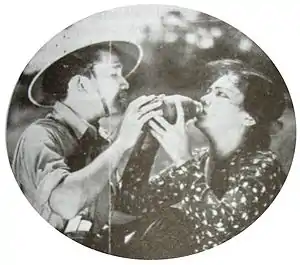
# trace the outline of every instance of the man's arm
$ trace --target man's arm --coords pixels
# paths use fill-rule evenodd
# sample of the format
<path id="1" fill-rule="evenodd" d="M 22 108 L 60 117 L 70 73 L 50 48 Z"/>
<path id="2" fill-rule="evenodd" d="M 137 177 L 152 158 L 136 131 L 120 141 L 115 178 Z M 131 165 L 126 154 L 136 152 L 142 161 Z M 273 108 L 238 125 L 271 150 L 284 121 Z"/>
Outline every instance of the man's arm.
<path id="1" fill-rule="evenodd" d="M 96 157 L 94 161 L 82 169 L 71 173 L 53 190 L 49 200 L 51 208 L 57 213 L 65 219 L 71 219 L 82 209 L 93 201 L 96 195 L 100 193 L 107 184 L 117 166 L 125 151 L 133 147 L 140 134 L 143 126 L 150 119 L 158 115 L 161 115 L 161 110 L 155 111 L 153 110 L 156 109 L 162 104 L 158 100 L 152 103 L 148 103 L 154 99 L 154 96 L 142 96 L 131 103 L 126 111 L 119 134 L 115 142 L 104 152 L 97 157 Z"/>
<path id="2" fill-rule="evenodd" d="M 75 190 L 81 188 L 79 185 L 73 184 L 75 188 L 65 189 L 69 186 L 65 185 L 62 190 L 62 183 L 67 183 L 76 173 L 79 178 L 81 174 L 85 174 L 84 170 L 89 169 L 87 167 L 80 171 L 71 173 L 59 143 L 55 134 L 43 126 L 33 124 L 23 134 L 18 142 L 16 149 L 12 167 L 16 178 L 25 195 L 39 213 L 54 226 L 62 228 L 63 224 L 59 220 L 58 224 L 56 221 L 52 222 L 53 213 L 60 213 L 57 209 L 56 205 L 67 207 L 71 207 L 72 200 L 76 199 L 76 194 L 80 192 Z M 101 212 L 105 211 L 108 204 L 109 185 L 108 181 L 105 182 L 106 176 L 111 173 L 104 170 L 94 176 L 100 180 L 96 188 L 101 190 L 99 198 L 101 205 Z M 117 162 L 119 153 L 112 153 L 117 149 L 113 146 L 98 157 L 100 166 L 99 168 L 113 160 Z M 53 196 L 59 190 L 60 201 L 53 205 Z M 58 214 L 64 219 L 69 219 L 69 217 L 62 213 Z M 95 183 L 83 183 L 88 187 Z M 116 156 L 110 160 L 109 153 Z M 82 193 L 90 194 L 90 191 L 82 191 Z M 87 182 L 92 179 L 87 176 Z M 81 179 L 84 182 L 84 178 Z"/>
<path id="3" fill-rule="evenodd" d="M 49 200 L 51 208 L 57 213 L 65 219 L 72 219 L 81 209 L 90 204 L 97 194 L 99 194 L 108 183 L 109 179 L 126 149 L 124 145 L 118 139 L 105 151 L 97 157 L 87 166 L 79 170 L 68 175 L 61 184 L 60 184 L 53 190 Z"/>

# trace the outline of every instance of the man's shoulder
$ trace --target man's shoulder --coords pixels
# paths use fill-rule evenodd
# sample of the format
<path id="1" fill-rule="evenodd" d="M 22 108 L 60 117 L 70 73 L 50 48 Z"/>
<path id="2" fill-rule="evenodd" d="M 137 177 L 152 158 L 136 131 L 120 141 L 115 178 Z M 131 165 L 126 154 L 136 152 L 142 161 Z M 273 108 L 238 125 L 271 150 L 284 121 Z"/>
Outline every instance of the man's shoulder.
<path id="1" fill-rule="evenodd" d="M 37 120 L 30 124 L 25 130 L 22 135 L 22 138 L 31 138 L 35 141 L 37 141 L 44 138 L 52 137 L 53 135 L 57 135 L 58 133 L 63 131 L 63 125 L 54 119 L 53 119 L 49 116 L 45 116 L 47 117 L 37 119 Z"/>
<path id="2" fill-rule="evenodd" d="M 62 123 L 56 119 L 54 115 L 51 113 L 50 113 L 45 116 L 45 117 L 37 119 L 37 120 L 32 123 L 32 125 L 35 125 L 40 126 L 46 128 L 50 127 L 53 128 L 54 126 L 54 128 L 62 126 Z"/>

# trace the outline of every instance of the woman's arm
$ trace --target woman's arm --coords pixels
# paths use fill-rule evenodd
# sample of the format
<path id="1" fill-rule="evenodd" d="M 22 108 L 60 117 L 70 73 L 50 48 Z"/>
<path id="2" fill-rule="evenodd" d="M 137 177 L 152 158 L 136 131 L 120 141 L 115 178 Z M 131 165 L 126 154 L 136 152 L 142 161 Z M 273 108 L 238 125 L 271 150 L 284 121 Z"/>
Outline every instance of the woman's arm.
<path id="1" fill-rule="evenodd" d="M 172 150 L 168 152 L 174 162 L 175 166 L 172 167 L 163 171 L 159 174 L 151 178 L 151 180 L 145 182 L 145 179 L 142 175 L 143 169 L 142 167 L 143 161 L 138 162 L 134 165 L 132 174 L 129 174 L 126 179 L 126 184 L 123 188 L 121 193 L 117 200 L 117 204 L 124 210 L 126 210 L 132 214 L 139 214 L 157 210 L 177 203 L 181 201 L 186 184 L 189 180 L 188 171 L 181 168 L 180 165 L 191 158 L 188 141 L 188 137 L 186 132 L 183 109 L 181 105 L 180 98 L 176 100 L 174 98 L 177 114 L 177 119 L 174 125 L 169 124 L 168 122 L 161 117 L 157 117 L 153 118 L 158 122 L 150 121 L 149 124 L 151 133 L 162 146 L 165 144 L 172 147 Z M 160 141 L 161 136 L 159 131 L 163 130 L 163 126 L 168 127 L 169 133 L 167 139 L 164 138 L 165 141 Z M 176 130 L 172 130 L 172 126 L 176 127 Z"/>
<path id="2" fill-rule="evenodd" d="M 152 211 L 156 211 L 175 204 L 181 202 L 188 191 L 189 185 L 196 179 L 204 178 L 204 174 L 200 173 L 200 168 L 206 159 L 208 154 L 203 148 L 202 153 L 198 152 L 198 155 L 194 159 L 187 162 L 181 166 L 174 165 L 168 168 L 163 170 L 158 174 L 152 177 L 146 182 L 140 177 L 133 173 L 132 175 L 128 175 L 129 179 L 126 181 L 131 184 L 121 188 L 121 193 L 116 198 L 116 203 L 121 209 L 126 211 L 131 214 L 138 215 Z M 193 177 L 190 176 L 190 172 L 196 169 L 196 172 Z M 193 162 L 197 160 L 197 164 Z"/>

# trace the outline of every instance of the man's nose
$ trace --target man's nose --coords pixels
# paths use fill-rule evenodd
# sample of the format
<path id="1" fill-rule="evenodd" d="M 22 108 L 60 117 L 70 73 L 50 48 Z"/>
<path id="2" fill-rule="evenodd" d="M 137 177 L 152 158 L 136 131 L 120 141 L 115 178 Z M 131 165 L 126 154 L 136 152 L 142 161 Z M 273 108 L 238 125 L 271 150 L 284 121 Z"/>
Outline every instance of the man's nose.
<path id="1" fill-rule="evenodd" d="M 205 106 L 209 105 L 210 99 L 210 95 L 208 94 L 206 95 L 205 95 L 200 98 L 200 102 Z"/>

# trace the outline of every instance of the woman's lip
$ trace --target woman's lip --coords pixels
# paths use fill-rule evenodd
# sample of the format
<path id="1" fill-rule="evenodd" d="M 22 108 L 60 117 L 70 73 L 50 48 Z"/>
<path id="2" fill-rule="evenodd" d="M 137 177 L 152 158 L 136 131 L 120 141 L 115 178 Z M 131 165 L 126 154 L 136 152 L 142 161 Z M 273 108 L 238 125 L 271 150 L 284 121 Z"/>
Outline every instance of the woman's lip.
<path id="1" fill-rule="evenodd" d="M 200 113 L 202 114 L 206 114 L 207 113 L 205 108 L 202 104 L 202 108 Z"/>
<path id="2" fill-rule="evenodd" d="M 198 119 L 201 119 L 201 117 L 204 117 L 202 116 L 206 114 L 202 111 L 203 112 L 197 112 L 195 116 L 197 120 Z"/>

